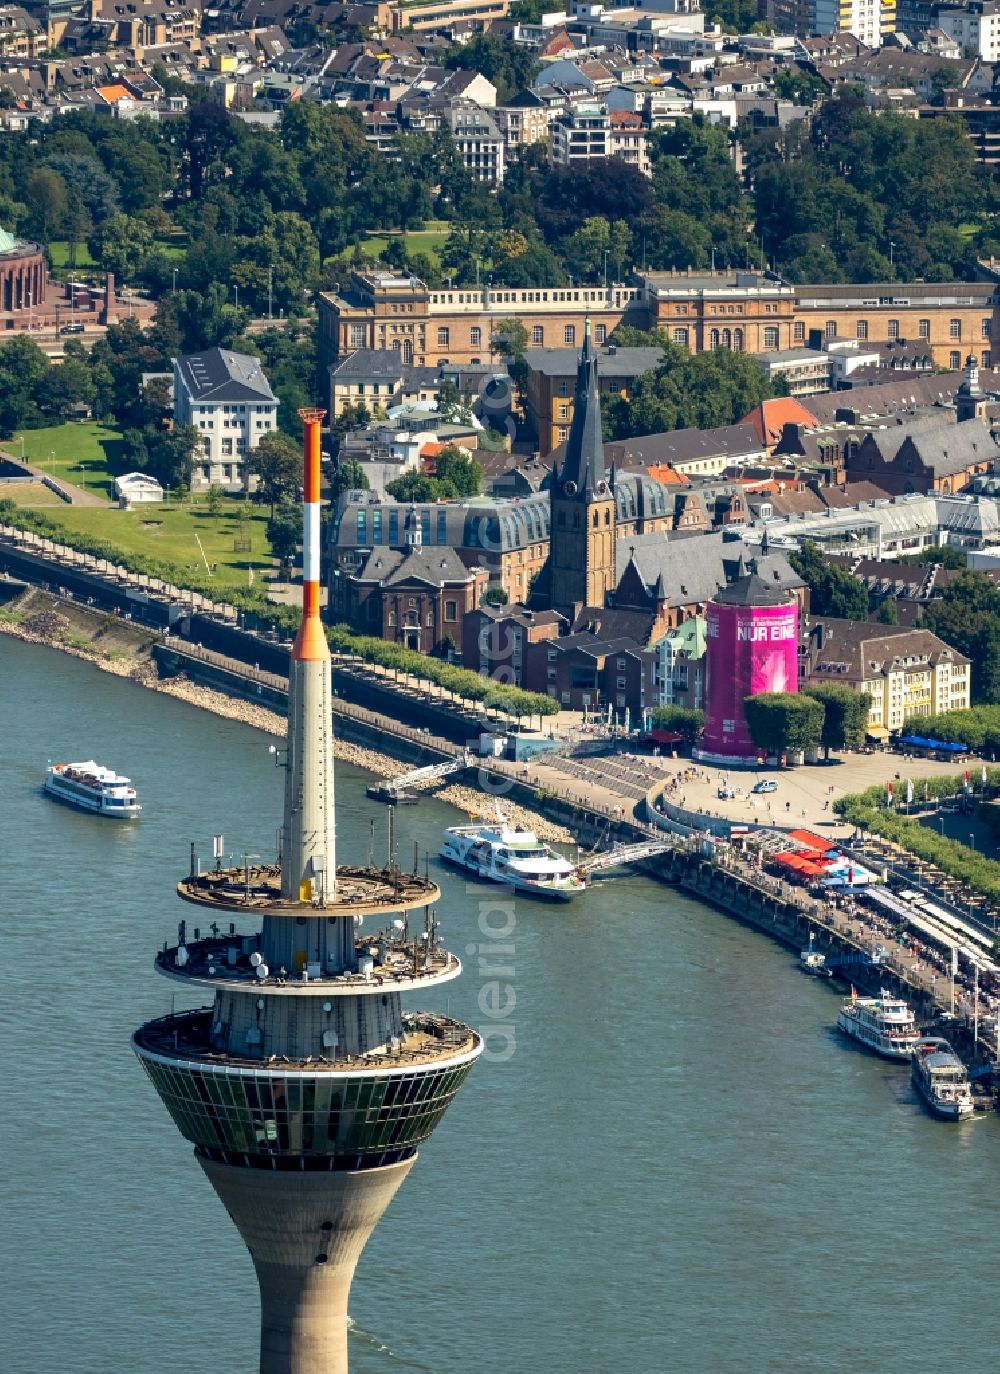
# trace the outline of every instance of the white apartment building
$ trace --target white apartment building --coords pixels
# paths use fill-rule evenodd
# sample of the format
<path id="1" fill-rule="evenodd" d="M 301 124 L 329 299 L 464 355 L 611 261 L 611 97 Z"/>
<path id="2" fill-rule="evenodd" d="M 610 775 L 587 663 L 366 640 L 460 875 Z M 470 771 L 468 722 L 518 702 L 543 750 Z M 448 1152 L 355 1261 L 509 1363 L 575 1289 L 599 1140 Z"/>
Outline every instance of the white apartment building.
<path id="1" fill-rule="evenodd" d="M 200 434 L 201 452 L 193 465 L 191 487 L 196 491 L 215 485 L 232 492 L 246 487 L 245 458 L 265 434 L 276 430 L 278 403 L 263 372 L 259 358 L 214 348 L 173 360 L 174 419 L 176 424 L 192 426 Z"/>
<path id="2" fill-rule="evenodd" d="M 886 35 L 892 33 L 896 27 L 896 0 L 888 0 L 887 4 L 880 0 L 814 0 L 811 33 L 820 35 L 842 32 L 848 32 L 872 49 L 880 48 Z"/>
<path id="3" fill-rule="evenodd" d="M 492 112 L 464 102 L 449 109 L 447 116 L 455 145 L 467 171 L 475 178 L 490 185 L 499 187 L 503 182 L 505 170 L 505 144 L 503 135 Z"/>
<path id="4" fill-rule="evenodd" d="M 617 157 L 636 167 L 646 176 L 652 175 L 647 142 L 648 132 L 641 117 L 637 114 L 622 110 L 609 110 L 607 104 L 585 103 L 568 110 L 557 118 L 552 125 L 551 163 L 555 166 L 570 167 L 587 160 Z"/>
<path id="5" fill-rule="evenodd" d="M 966 4 L 939 8 L 937 12 L 937 26 L 957 43 L 963 52 L 977 55 L 984 61 L 991 63 L 1000 61 L 1000 4 L 995 0 L 967 0 Z"/>

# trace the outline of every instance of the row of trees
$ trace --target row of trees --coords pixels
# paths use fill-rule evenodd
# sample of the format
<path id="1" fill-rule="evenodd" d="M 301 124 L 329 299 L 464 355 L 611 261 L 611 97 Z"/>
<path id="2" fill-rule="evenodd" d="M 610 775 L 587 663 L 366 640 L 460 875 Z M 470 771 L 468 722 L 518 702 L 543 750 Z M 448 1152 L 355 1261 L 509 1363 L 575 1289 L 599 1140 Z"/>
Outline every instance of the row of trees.
<path id="1" fill-rule="evenodd" d="M 1000 900 L 1000 863 L 956 841 L 947 838 L 917 820 L 900 814 L 888 805 L 885 786 L 877 786 L 860 793 L 847 795 L 834 802 L 834 809 L 843 819 L 859 828 L 882 836 L 994 901 Z M 930 795 L 937 797 L 954 796 L 962 790 L 964 779 L 960 776 L 923 780 Z M 990 769 L 987 773 L 987 785 L 995 790 L 1000 785 L 1000 770 Z"/>
<path id="2" fill-rule="evenodd" d="M 794 754 L 822 746 L 828 758 L 831 751 L 856 750 L 863 746 L 872 697 L 839 684 L 820 684 L 806 688 L 802 693 L 769 693 L 745 698 L 744 709 L 753 744 L 767 755 Z M 651 711 L 652 727 L 678 733 L 689 743 L 694 742 L 704 725 L 704 712 L 679 706 L 660 706 Z"/>
<path id="3" fill-rule="evenodd" d="M 335 625 L 328 629 L 327 636 L 332 648 L 344 653 L 352 654 L 396 673 L 402 673 L 433 684 L 445 692 L 488 709 L 495 709 L 518 718 L 542 717 L 559 713 L 559 703 L 545 694 L 529 692 L 506 684 L 498 683 L 471 670 L 457 667 L 375 637 L 358 635 L 345 625 Z"/>
<path id="4" fill-rule="evenodd" d="M 808 687 L 800 693 L 766 693 L 744 699 L 744 711 L 752 741 L 757 748 L 768 754 L 794 754 L 822 746 L 828 758 L 832 750 L 858 750 L 863 746 L 872 697 L 840 684 L 820 684 Z"/>

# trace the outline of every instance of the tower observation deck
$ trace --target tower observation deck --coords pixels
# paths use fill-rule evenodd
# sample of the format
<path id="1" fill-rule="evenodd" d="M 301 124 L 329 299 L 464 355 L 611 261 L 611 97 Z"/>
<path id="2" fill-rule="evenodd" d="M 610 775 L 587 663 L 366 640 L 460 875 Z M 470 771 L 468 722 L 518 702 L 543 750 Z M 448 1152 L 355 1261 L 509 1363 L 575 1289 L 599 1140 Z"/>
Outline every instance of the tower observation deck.
<path id="1" fill-rule="evenodd" d="M 401 994 L 456 978 L 462 964 L 441 945 L 432 907 L 440 891 L 427 876 L 397 868 L 336 866 L 330 657 L 319 614 L 319 523 L 320 411 L 307 411 L 304 420 L 304 580 L 302 620 L 291 653 L 284 810 L 279 863 L 192 872 L 177 885 L 180 897 L 202 910 L 210 934 L 181 922 L 176 945 L 165 944 L 155 960 L 158 972 L 205 995 L 207 1005 L 147 1022 L 133 1036 L 133 1047 L 172 1118 L 240 1231 L 256 1268 L 261 1298 L 260 1374 L 343 1374 L 347 1369 L 347 1302 L 354 1270 L 365 1242 L 483 1047 L 479 1034 L 445 1015 L 402 1011 Z"/>

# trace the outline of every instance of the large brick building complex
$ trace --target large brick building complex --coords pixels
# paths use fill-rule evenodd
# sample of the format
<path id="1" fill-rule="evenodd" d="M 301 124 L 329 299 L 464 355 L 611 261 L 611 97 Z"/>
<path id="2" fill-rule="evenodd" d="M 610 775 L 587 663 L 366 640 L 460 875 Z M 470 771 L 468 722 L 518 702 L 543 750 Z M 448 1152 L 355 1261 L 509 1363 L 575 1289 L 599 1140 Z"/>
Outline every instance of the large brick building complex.
<path id="1" fill-rule="evenodd" d="M 490 359 L 490 340 L 500 320 L 515 317 L 526 327 L 529 348 L 580 348 L 586 319 L 591 319 L 594 342 L 602 344 L 619 323 L 663 330 L 672 342 L 695 353 L 724 347 L 756 354 L 847 339 L 871 346 L 910 342 L 925 345 L 935 366 L 957 370 L 974 350 L 982 367 L 992 366 L 1000 341 L 1000 263 L 982 262 L 977 281 L 956 283 L 795 284 L 761 271 L 655 272 L 637 274 L 635 285 L 582 285 L 547 288 L 467 287 L 431 288 L 418 279 L 387 270 L 356 272 L 342 289 L 320 293 L 318 300 L 320 349 L 326 365 L 358 349 L 399 349 L 406 364 L 479 363 Z"/>
<path id="2" fill-rule="evenodd" d="M 400 349 L 404 362 L 427 366 L 443 363 L 479 363 L 490 360 L 490 340 L 500 320 L 515 317 L 525 323 L 530 347 L 581 347 L 586 319 L 591 319 L 595 338 L 602 340 L 626 317 L 630 323 L 643 324 L 645 312 L 635 313 L 641 288 L 617 285 L 540 288 L 473 287 L 432 289 L 417 278 L 386 271 L 353 272 L 351 280 L 342 290 L 320 293 L 317 299 L 321 358 L 325 365 L 357 349 Z"/>

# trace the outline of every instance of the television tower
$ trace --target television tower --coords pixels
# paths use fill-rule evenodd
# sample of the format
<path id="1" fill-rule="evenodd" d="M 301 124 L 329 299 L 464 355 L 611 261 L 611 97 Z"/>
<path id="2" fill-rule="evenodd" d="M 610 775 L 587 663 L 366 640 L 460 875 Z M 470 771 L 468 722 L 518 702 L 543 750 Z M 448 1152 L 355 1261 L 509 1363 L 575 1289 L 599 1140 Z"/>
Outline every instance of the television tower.
<path id="1" fill-rule="evenodd" d="M 444 1015 L 402 1011 L 400 994 L 456 978 L 462 964 L 440 944 L 432 907 L 440 889 L 424 874 L 400 871 L 391 852 L 385 868 L 336 866 L 330 656 L 319 614 L 320 426 L 324 411 L 300 411 L 304 424 L 304 573 L 302 619 L 291 651 L 287 742 L 284 811 L 278 864 L 262 864 L 249 854 L 241 867 L 222 867 L 222 838 L 216 837 L 216 867 L 202 872 L 192 854 L 191 873 L 178 884 L 179 896 L 201 909 L 208 934 L 180 923 L 176 946 L 163 945 L 155 967 L 189 991 L 204 990 L 212 1004 L 147 1022 L 133 1036 L 134 1051 L 246 1243 L 257 1273 L 261 1300 L 260 1374 L 345 1374 L 347 1363 L 347 1306 L 351 1280 L 364 1244 L 483 1047 L 479 1034 Z M 250 920 L 254 934 L 240 933 L 240 924 Z M 365 920 L 380 928 L 364 935 Z"/>

